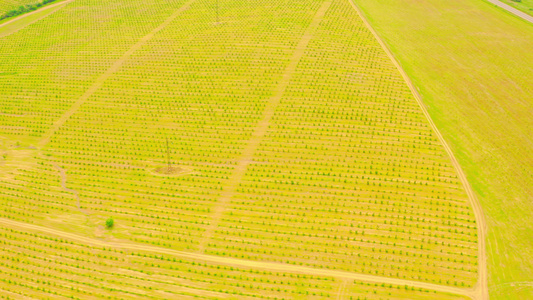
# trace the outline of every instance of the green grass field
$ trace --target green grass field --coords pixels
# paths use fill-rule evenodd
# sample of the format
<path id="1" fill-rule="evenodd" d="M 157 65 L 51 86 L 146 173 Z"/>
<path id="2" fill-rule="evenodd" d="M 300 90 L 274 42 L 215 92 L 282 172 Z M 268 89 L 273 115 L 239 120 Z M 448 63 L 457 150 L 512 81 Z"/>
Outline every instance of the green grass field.
<path id="1" fill-rule="evenodd" d="M 527 299 L 533 296 L 532 280 L 533 266 L 530 259 L 533 249 L 531 200 L 533 196 L 533 161 L 531 137 L 533 133 L 532 115 L 533 111 L 531 85 L 529 75 L 533 70 L 533 25 L 505 13 L 483 2 L 475 1 L 427 1 L 414 6 L 412 1 L 373 1 L 359 0 L 360 4 L 376 29 L 388 43 L 399 60 L 418 86 L 436 123 L 452 146 L 478 196 L 482 203 L 488 225 L 489 287 L 491 297 L 495 299 Z"/>
<path id="2" fill-rule="evenodd" d="M 347 0 L 300 0 L 219 1 L 201 0 L 108 1 L 76 0 L 52 12 L 0 29 L 0 188 L 3 243 L 0 292 L 6 297 L 54 297 L 60 295 L 82 298 L 95 293 L 118 299 L 141 297 L 158 298 L 190 297 L 209 298 L 388 298 L 425 299 L 466 297 L 477 293 L 478 265 L 478 225 L 464 187 L 443 147 L 397 68 Z M 445 67 L 414 78 L 439 126 L 452 145 L 486 209 L 499 209 L 512 203 L 499 199 L 482 180 L 490 180 L 504 168 L 529 175 L 527 143 L 513 153 L 526 159 L 521 169 L 511 160 L 504 163 L 470 160 L 485 143 L 468 137 L 484 138 L 489 129 L 481 127 L 479 116 L 459 120 L 462 109 L 457 102 L 439 103 L 430 89 L 446 71 Z M 391 12 L 378 1 L 371 5 L 361 0 L 365 11 L 377 9 L 370 19 L 398 53 L 400 46 L 418 42 L 416 35 L 402 35 L 413 39 L 395 45 L 394 32 L 379 19 Z M 428 69 L 430 55 L 424 51 L 416 62 L 397 56 L 411 75 L 420 64 Z M 524 138 L 517 122 L 527 122 L 524 110 L 511 125 L 500 119 L 501 125 L 515 133 L 508 139 Z M 529 29 L 509 16 L 500 19 L 525 32 Z M 466 74 L 452 81 L 457 89 L 470 78 Z M 116 220 L 113 230 L 103 227 L 109 216 Z M 506 276 L 528 277 L 503 267 Z M 446 91 L 438 90 L 445 96 L 455 92 L 445 80 Z M 437 11 L 449 10 L 453 3 L 447 3 Z M 452 119 L 444 119 L 453 103 Z M 504 281 L 491 277 L 492 287 Z M 506 247 L 521 245 L 514 239 Z M 167 175 L 168 157 L 173 168 Z M 502 56 L 498 64 L 511 60 Z"/>

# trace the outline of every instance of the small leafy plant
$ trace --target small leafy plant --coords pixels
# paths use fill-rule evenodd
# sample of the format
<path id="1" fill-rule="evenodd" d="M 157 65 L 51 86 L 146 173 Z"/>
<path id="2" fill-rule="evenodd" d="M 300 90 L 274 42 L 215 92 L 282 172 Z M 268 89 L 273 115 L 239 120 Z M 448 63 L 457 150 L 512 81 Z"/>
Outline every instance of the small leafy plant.
<path id="1" fill-rule="evenodd" d="M 106 227 L 106 228 L 110 229 L 113 228 L 114 224 L 114 219 L 111 217 L 107 219 L 105 223 Z"/>

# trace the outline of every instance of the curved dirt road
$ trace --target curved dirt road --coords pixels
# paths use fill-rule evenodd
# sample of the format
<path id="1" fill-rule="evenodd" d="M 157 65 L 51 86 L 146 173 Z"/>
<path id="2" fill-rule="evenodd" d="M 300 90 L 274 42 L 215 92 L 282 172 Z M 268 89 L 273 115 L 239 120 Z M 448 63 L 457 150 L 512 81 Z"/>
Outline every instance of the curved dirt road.
<path id="1" fill-rule="evenodd" d="M 373 28 L 368 21 L 363 13 L 353 0 L 348 0 L 354 9 L 375 37 L 387 54 L 401 74 L 419 105 L 422 111 L 434 132 L 443 146 L 457 172 L 459 178 L 463 185 L 468 197 L 470 203 L 474 211 L 476 221 L 478 229 L 478 280 L 475 288 L 474 299 L 489 299 L 488 288 L 488 282 L 487 259 L 485 241 L 487 227 L 482 208 L 458 161 L 454 155 L 450 147 L 445 140 L 433 121 L 423 102 L 420 94 L 389 48 Z"/>
<path id="2" fill-rule="evenodd" d="M 404 286 L 410 286 L 435 291 L 460 295 L 474 298 L 476 291 L 473 289 L 466 289 L 409 280 L 369 275 L 349 272 L 315 268 L 272 262 L 265 262 L 240 259 L 180 251 L 143 244 L 136 244 L 129 242 L 108 242 L 41 226 L 29 224 L 8 219 L 0 218 L 0 224 L 13 227 L 41 232 L 76 241 L 88 245 L 119 248 L 126 250 L 139 251 L 143 251 L 168 255 L 189 259 L 199 260 L 212 263 L 235 266 L 244 268 L 261 269 L 278 272 L 298 273 L 311 275 L 332 277 L 347 280 L 356 280 L 377 283 L 383 283 Z"/>

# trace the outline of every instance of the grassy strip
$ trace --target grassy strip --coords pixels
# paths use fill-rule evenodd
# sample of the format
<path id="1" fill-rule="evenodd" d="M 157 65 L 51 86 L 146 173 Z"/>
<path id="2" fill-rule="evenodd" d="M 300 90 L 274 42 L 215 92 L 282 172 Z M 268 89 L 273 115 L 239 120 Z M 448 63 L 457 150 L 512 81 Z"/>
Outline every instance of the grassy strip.
<path id="1" fill-rule="evenodd" d="M 500 0 L 500 1 L 509 5 L 528 14 L 533 16 L 533 0 Z"/>
<path id="2" fill-rule="evenodd" d="M 57 1 L 55 0 L 42 0 L 44 1 L 34 4 L 29 4 L 25 6 L 21 6 L 17 9 L 14 9 L 0 16 L 0 21 L 6 19 L 20 15 L 21 15 L 28 12 L 34 11 L 45 5 Z"/>

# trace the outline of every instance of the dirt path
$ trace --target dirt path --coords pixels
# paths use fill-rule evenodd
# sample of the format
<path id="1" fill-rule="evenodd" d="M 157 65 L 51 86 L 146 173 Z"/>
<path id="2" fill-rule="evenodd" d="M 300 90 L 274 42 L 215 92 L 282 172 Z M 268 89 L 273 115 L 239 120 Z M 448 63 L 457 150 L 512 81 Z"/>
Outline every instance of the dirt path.
<path id="1" fill-rule="evenodd" d="M 513 7 L 498 0 L 485 0 L 487 1 L 517 16 L 531 23 L 533 23 L 533 16 L 527 14 Z"/>
<path id="2" fill-rule="evenodd" d="M 207 244 L 212 237 L 228 204 L 235 193 L 246 172 L 248 166 L 252 160 L 253 156 L 267 132 L 270 122 L 281 99 L 287 88 L 300 60 L 303 56 L 308 45 L 331 3 L 330 1 L 325 1 L 316 13 L 312 21 L 297 45 L 289 64 L 285 70 L 281 79 L 274 92 L 274 94 L 267 103 L 261 119 L 256 126 L 248 143 L 243 151 L 233 172 L 222 192 L 212 217 L 212 220 L 207 228 L 203 238 L 200 243 L 199 252 L 203 252 Z"/>
<path id="3" fill-rule="evenodd" d="M 348 0 L 365 24 L 375 37 L 387 54 L 401 74 L 419 105 L 422 111 L 436 135 L 446 151 L 464 187 L 471 205 L 474 211 L 476 221 L 478 229 L 478 281 L 475 287 L 474 299 L 489 299 L 488 288 L 488 280 L 487 261 L 486 248 L 485 244 L 487 227 L 481 206 L 458 161 L 447 143 L 433 121 L 423 102 L 420 94 L 391 51 L 370 24 L 360 9 L 353 0 Z"/>
<path id="4" fill-rule="evenodd" d="M 147 35 L 143 37 L 119 58 L 114 64 L 95 80 L 93 84 L 59 119 L 55 121 L 52 127 L 45 133 L 37 144 L 39 148 L 43 148 L 50 140 L 53 135 L 70 117 L 76 113 L 86 100 L 102 87 L 106 80 L 110 78 L 113 74 L 119 70 L 122 66 L 132 55 L 149 41 L 156 34 L 167 26 L 192 4 L 196 0 L 190 0 L 177 10 L 161 24 Z"/>
<path id="5" fill-rule="evenodd" d="M 67 175 L 65 170 L 55 163 L 51 163 L 60 173 L 61 181 L 61 185 L 63 189 L 67 192 L 74 194 L 75 197 L 77 201 L 77 207 L 80 212 L 86 215 L 88 215 L 88 213 L 82 210 L 81 207 L 80 203 L 80 199 L 78 191 L 71 189 L 66 186 L 67 179 Z"/>
<path id="6" fill-rule="evenodd" d="M 4 23 L 0 24 L 0 28 L 1 27 L 5 26 L 11 23 L 16 21 L 34 14 L 40 12 L 50 9 L 57 6 L 66 4 L 75 1 L 73 0 L 68 0 L 64 1 L 61 1 L 57 3 L 45 6 L 41 8 L 31 12 L 26 13 L 8 21 Z"/>
<path id="7" fill-rule="evenodd" d="M 133 251 L 143 251 L 174 256 L 187 259 L 199 260 L 211 263 L 234 266 L 244 268 L 260 269 L 278 272 L 298 273 L 316 276 L 320 276 L 333 277 L 342 280 L 355 280 L 376 283 L 383 283 L 404 286 L 409 286 L 470 297 L 474 297 L 476 291 L 472 289 L 465 289 L 415 281 L 361 274 L 343 271 L 330 270 L 272 262 L 266 262 L 254 261 L 186 252 L 148 245 L 117 241 L 111 242 L 86 237 L 41 226 L 24 223 L 3 218 L 0 218 L 0 224 L 13 227 L 41 232 L 89 245 L 101 247 L 110 247 Z M 343 292 L 345 287 L 341 287 Z"/>

